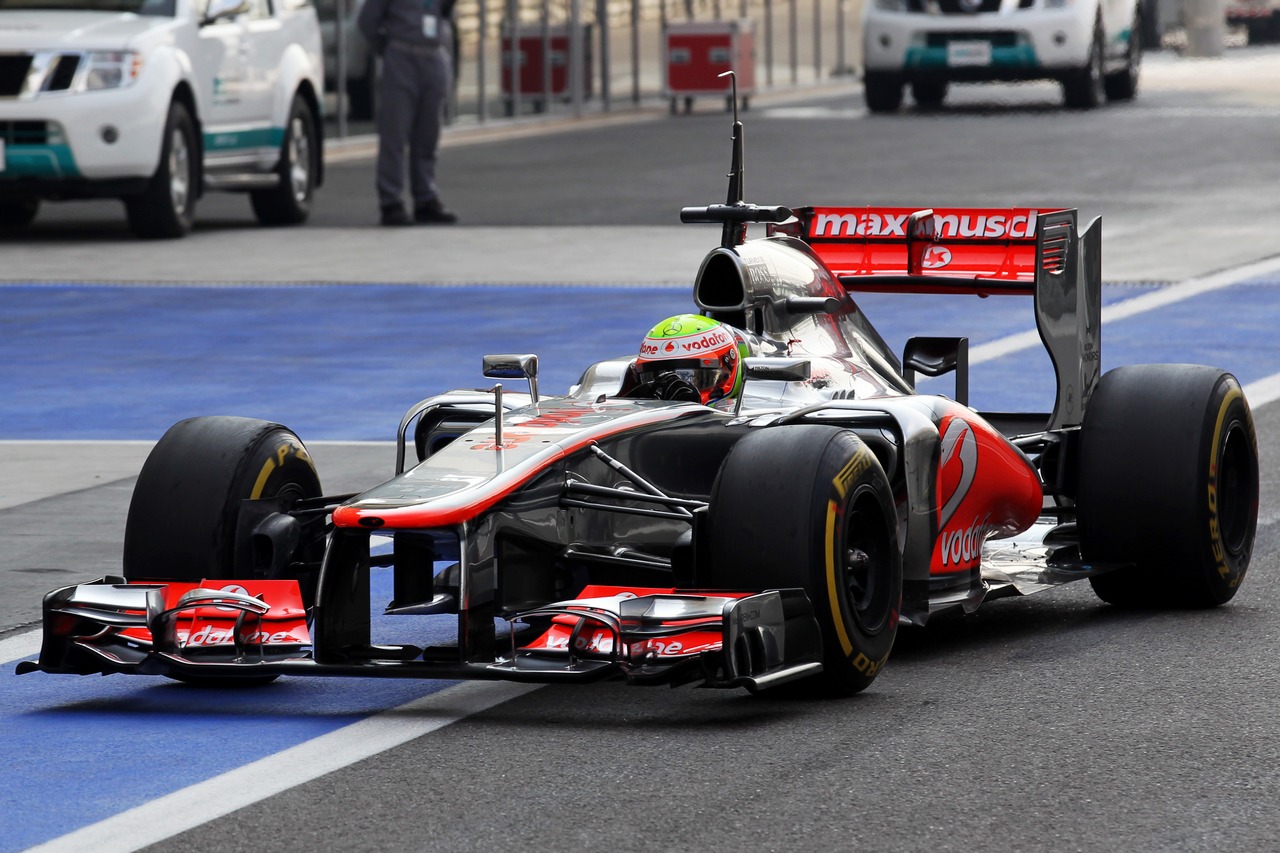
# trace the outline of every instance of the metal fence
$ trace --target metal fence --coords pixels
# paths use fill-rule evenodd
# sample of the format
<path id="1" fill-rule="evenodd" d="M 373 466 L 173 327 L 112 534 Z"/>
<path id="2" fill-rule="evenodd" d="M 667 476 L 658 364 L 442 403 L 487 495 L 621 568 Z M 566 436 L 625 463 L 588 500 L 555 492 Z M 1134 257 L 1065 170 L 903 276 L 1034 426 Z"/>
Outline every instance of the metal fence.
<path id="1" fill-rule="evenodd" d="M 669 41 L 682 31 L 747 31 L 751 37 L 730 56 L 736 67 L 750 62 L 755 92 L 812 85 L 854 73 L 860 65 L 860 19 L 863 0 L 458 0 L 454 15 L 456 26 L 456 81 L 448 115 L 453 123 L 486 123 L 544 114 L 579 115 L 671 102 L 676 107 L 667 73 L 677 54 L 668 53 Z M 338 135 L 368 132 L 376 106 L 376 65 L 354 23 L 360 0 L 317 0 L 325 37 L 329 110 Z"/>

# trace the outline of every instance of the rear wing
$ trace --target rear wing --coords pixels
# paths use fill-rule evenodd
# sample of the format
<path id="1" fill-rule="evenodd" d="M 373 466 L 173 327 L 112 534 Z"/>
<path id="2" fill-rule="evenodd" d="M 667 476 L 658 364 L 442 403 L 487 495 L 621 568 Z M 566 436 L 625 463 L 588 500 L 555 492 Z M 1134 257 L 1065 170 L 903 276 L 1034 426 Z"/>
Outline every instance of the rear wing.
<path id="1" fill-rule="evenodd" d="M 809 207 L 792 209 L 795 219 L 769 227 L 769 235 L 784 234 L 803 239 L 849 292 L 964 293 L 979 295 L 1008 294 L 1033 296 L 1037 330 L 1053 362 L 1057 380 L 1057 396 L 1047 429 L 1078 426 L 1100 374 L 1101 282 L 1101 220 L 1096 219 L 1080 234 L 1075 209 L 987 208 L 956 208 Z"/>

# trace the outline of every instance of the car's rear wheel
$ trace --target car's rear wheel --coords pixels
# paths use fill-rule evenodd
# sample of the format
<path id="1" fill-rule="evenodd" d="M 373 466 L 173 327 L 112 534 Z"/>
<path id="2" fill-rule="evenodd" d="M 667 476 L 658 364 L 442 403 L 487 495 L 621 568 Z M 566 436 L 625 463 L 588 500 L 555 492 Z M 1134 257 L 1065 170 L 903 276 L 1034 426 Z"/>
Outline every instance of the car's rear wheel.
<path id="1" fill-rule="evenodd" d="M 903 98 L 903 81 L 896 75 L 889 72 L 867 71 L 864 76 L 864 97 L 868 110 L 874 113 L 888 113 L 897 111 L 901 106 Z"/>
<path id="2" fill-rule="evenodd" d="M 902 592 L 902 559 L 898 545 L 896 516 L 890 484 L 877 458 L 854 433 L 831 426 L 790 425 L 761 429 L 742 438 L 726 458 L 714 484 L 710 500 L 708 524 L 710 567 L 699 579 L 713 588 L 750 590 L 802 587 L 810 598 L 823 638 L 823 673 L 799 683 L 830 693 L 849 695 L 868 688 L 887 660 L 896 635 Z"/>
<path id="3" fill-rule="evenodd" d="M 1100 19 L 1095 25 L 1093 38 L 1085 64 L 1071 73 L 1062 82 L 1065 106 L 1074 109 L 1094 109 L 1102 104 L 1105 94 L 1103 59 L 1103 32 Z"/>
<path id="4" fill-rule="evenodd" d="M 39 199 L 14 199 L 12 200 L 0 200 L 0 231 L 16 231 L 27 227 L 33 222 L 39 211 L 40 203 Z"/>
<path id="5" fill-rule="evenodd" d="M 1143 48 L 1141 36 L 1142 28 L 1142 14 L 1140 5 L 1136 8 L 1127 44 L 1125 65 L 1122 70 L 1105 76 L 1104 83 L 1106 98 L 1110 101 L 1119 101 L 1132 100 L 1135 96 L 1138 86 Z"/>
<path id="6" fill-rule="evenodd" d="M 1256 531 L 1259 496 L 1258 452 L 1250 409 L 1237 380 L 1231 374 L 1200 365 L 1137 365 L 1118 368 L 1103 376 L 1089 402 L 1082 429 L 1078 497 L 1078 524 L 1082 557 L 1085 561 L 1122 563 L 1128 566 L 1091 579 L 1093 587 L 1102 600 L 1120 606 L 1212 607 L 1226 602 L 1236 594 L 1248 568 Z"/>
<path id="7" fill-rule="evenodd" d="M 278 185 L 270 189 L 256 190 L 251 193 L 252 208 L 259 222 L 265 225 L 290 225 L 302 223 L 308 218 L 318 174 L 319 142 L 314 118 L 308 105 L 301 96 L 294 97 L 277 167 Z"/>
<path id="8" fill-rule="evenodd" d="M 196 201 L 199 192 L 200 150 L 193 119 L 183 102 L 175 101 L 170 105 L 157 169 L 143 193 L 125 198 L 126 211 L 131 228 L 138 237 L 158 239 L 183 237 L 193 226 Z"/>
<path id="9" fill-rule="evenodd" d="M 927 81 L 916 81 L 911 84 L 912 97 L 921 108 L 933 109 L 941 106 L 948 92 L 948 81 L 929 80 Z"/>

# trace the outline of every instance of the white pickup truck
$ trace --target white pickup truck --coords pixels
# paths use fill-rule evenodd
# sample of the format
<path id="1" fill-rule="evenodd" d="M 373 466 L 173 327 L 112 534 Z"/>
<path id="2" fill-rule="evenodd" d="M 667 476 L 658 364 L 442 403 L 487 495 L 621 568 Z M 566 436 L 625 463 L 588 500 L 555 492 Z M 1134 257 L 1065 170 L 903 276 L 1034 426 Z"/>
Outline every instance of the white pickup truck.
<path id="1" fill-rule="evenodd" d="M 298 224 L 309 216 L 313 194 L 323 177 L 322 134 L 323 72 L 319 24 L 311 0 L 0 0 L 0 231 L 24 227 L 36 217 L 41 201 L 112 197 L 123 199 L 131 228 L 139 237 L 180 238 L 192 228 L 197 200 L 206 189 L 248 192 L 259 223 Z"/>
<path id="2" fill-rule="evenodd" d="M 875 114 L 899 110 L 906 86 L 919 108 L 933 108 L 942 104 L 950 83 L 1033 80 L 1055 80 L 1061 83 L 1066 106 L 1088 110 L 1108 101 L 1126 101 L 1134 98 L 1139 78 L 1145 8 L 1138 0 L 866 0 L 864 7 L 864 91 L 868 109 Z"/>

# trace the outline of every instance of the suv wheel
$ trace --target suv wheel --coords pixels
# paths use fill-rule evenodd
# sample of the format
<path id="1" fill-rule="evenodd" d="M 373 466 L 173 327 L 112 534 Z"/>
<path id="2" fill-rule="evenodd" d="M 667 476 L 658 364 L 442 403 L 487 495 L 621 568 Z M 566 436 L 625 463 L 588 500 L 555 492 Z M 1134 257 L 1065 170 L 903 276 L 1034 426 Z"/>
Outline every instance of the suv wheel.
<path id="1" fill-rule="evenodd" d="M 125 199 L 130 228 L 141 238 L 175 238 L 185 236 L 190 230 L 194 220 L 194 211 L 199 188 L 199 174 L 200 150 L 193 119 L 183 103 L 176 101 L 171 104 L 162 141 L 159 164 L 143 193 Z"/>
<path id="2" fill-rule="evenodd" d="M 314 119 L 303 97 L 295 96 L 281 149 L 277 170 L 280 182 L 272 189 L 252 191 L 251 196 L 252 207 L 259 222 L 265 225 L 289 225 L 302 223 L 308 218 L 316 182 L 319 153 L 319 142 Z"/>

